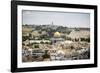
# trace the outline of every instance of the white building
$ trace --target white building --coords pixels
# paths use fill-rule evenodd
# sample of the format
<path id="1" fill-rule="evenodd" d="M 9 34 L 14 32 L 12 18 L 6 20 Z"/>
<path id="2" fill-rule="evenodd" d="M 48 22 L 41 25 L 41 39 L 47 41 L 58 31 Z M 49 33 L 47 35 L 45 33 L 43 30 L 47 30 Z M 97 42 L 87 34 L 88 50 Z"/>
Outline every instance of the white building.
<path id="1" fill-rule="evenodd" d="M 67 36 L 73 40 L 78 39 L 76 40 L 80 40 L 80 38 L 89 38 L 90 36 L 90 31 L 82 30 L 78 31 L 74 31 L 74 30 Z"/>

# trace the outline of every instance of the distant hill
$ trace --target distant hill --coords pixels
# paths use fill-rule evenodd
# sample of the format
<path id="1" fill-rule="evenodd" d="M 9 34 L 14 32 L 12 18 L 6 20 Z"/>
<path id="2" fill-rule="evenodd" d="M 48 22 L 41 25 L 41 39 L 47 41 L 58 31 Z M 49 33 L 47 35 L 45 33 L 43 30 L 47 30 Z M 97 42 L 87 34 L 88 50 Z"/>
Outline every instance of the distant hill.
<path id="1" fill-rule="evenodd" d="M 77 28 L 79 27 L 74 27 L 70 28 L 72 27 L 67 27 L 55 25 L 49 25 L 51 24 L 45 25 L 40 25 L 32 24 L 34 25 L 30 24 L 31 25 L 27 24 L 29 25 L 22 25 L 23 27 L 32 28 L 35 30 L 47 30 L 45 31 L 50 30 L 52 30 L 62 32 L 70 31 L 75 30 L 85 30 L 90 31 L 90 28 L 85 28 L 81 27 Z"/>

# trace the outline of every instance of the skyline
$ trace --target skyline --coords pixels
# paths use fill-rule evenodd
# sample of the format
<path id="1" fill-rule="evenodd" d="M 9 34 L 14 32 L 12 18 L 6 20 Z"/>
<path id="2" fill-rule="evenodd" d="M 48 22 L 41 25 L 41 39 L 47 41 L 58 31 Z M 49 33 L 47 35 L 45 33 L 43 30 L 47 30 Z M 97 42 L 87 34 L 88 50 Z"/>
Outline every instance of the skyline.
<path id="1" fill-rule="evenodd" d="M 45 11 L 41 11 L 27 10 L 23 10 L 22 12 L 22 16 L 23 20 L 22 21 L 23 25 L 27 24 L 28 26 L 28 24 L 31 25 L 33 24 L 38 25 L 47 25 L 52 24 L 53 21 L 53 25 L 61 26 L 70 27 L 77 27 L 90 28 L 90 14 L 88 13 L 82 13 L 68 12 L 57 12 Z"/>

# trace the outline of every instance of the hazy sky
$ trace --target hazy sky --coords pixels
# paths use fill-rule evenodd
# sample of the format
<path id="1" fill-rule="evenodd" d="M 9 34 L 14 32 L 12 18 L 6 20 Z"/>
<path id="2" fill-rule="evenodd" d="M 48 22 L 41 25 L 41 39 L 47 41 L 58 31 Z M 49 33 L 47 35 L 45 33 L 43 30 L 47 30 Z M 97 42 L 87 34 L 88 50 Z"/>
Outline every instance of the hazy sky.
<path id="1" fill-rule="evenodd" d="M 88 13 L 77 13 L 73 12 L 75 13 L 71 12 L 54 12 L 40 11 L 35 11 L 23 10 L 22 13 L 23 20 L 23 24 L 31 24 L 42 25 L 51 24 L 53 22 L 54 25 L 66 26 L 69 27 L 90 27 L 90 14 Z"/>

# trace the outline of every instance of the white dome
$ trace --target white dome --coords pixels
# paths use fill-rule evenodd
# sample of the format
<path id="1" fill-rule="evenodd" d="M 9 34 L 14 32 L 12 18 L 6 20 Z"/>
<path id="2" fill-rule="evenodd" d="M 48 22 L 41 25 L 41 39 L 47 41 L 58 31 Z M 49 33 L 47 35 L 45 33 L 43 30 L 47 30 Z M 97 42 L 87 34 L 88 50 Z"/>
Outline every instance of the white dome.
<path id="1" fill-rule="evenodd" d="M 59 50 L 58 49 L 57 54 L 61 54 L 65 55 L 65 52 L 61 50 Z"/>

